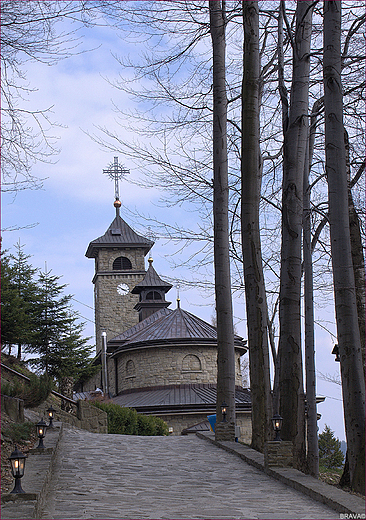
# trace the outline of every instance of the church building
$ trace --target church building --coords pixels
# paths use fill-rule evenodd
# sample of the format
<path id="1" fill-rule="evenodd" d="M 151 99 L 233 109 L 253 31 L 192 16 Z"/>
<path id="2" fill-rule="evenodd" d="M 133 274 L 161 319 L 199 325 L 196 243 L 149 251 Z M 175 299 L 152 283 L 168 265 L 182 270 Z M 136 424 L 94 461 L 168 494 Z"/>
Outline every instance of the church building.
<path id="1" fill-rule="evenodd" d="M 165 297 L 173 286 L 160 277 L 153 266 L 153 259 L 149 256 L 147 270 L 145 266 L 145 259 L 153 245 L 153 241 L 136 233 L 120 216 L 120 203 L 117 189 L 114 204 L 116 215 L 104 235 L 91 241 L 85 255 L 95 261 L 94 290 L 96 341 L 96 363 L 103 363 L 103 333 L 107 341 L 106 369 L 107 377 L 103 379 L 102 369 L 94 378 L 83 385 L 82 392 L 92 391 L 99 387 L 109 394 L 114 402 L 122 406 L 136 409 L 138 413 L 151 414 L 164 418 L 173 434 L 187 433 L 207 427 L 207 415 L 215 414 L 216 404 L 217 357 L 217 335 L 215 327 L 181 308 L 179 297 L 173 309 Z M 251 429 L 251 405 L 250 392 L 242 387 L 240 359 L 246 352 L 246 341 L 235 335 L 236 379 L 236 404 L 237 424 L 241 430 L 240 439 L 250 443 Z"/>

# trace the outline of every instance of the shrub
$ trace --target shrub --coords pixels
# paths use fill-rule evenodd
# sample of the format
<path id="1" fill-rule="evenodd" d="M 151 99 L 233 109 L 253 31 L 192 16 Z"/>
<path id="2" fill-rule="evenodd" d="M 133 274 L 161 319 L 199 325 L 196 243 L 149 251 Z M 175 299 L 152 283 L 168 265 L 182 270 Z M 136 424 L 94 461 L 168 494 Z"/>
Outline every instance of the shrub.
<path id="1" fill-rule="evenodd" d="M 155 422 L 153 421 L 154 417 L 152 416 L 145 416 L 140 414 L 138 417 L 138 435 L 150 436 L 154 436 L 157 435 L 157 428 Z"/>
<path id="2" fill-rule="evenodd" d="M 22 423 L 15 423 L 8 426 L 4 428 L 2 432 L 5 436 L 10 438 L 14 443 L 18 443 L 22 441 L 26 441 L 30 439 L 32 433 L 35 433 L 35 425 L 30 422 L 26 422 Z"/>
<path id="3" fill-rule="evenodd" d="M 162 419 L 152 416 L 146 416 L 139 414 L 133 409 L 125 408 L 113 403 L 105 403 L 98 401 L 90 401 L 94 406 L 105 411 L 108 417 L 108 433 L 113 434 L 138 435 L 151 435 L 155 436 L 160 435 L 168 435 L 168 426 Z"/>
<path id="4" fill-rule="evenodd" d="M 30 374 L 30 382 L 21 382 L 17 380 L 11 383 L 6 382 L 1 384 L 1 390 L 2 394 L 21 399 L 24 401 L 24 406 L 32 408 L 37 406 L 47 399 L 53 387 L 53 381 L 45 374 L 38 377 L 34 374 Z"/>

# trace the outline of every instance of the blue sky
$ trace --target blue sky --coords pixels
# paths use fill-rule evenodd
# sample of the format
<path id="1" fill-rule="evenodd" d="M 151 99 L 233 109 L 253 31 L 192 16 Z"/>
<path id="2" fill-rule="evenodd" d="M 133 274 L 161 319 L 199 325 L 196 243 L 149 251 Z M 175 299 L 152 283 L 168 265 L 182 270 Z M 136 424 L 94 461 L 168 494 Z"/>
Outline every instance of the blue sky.
<path id="1" fill-rule="evenodd" d="M 145 234 L 144 222 L 132 223 L 135 210 L 153 215 L 162 220 L 194 223 L 198 216 L 179 207 L 161 209 L 157 205 L 160 193 L 153 189 L 146 190 L 132 183 L 140 175 L 134 164 L 117 153 L 107 152 L 99 147 L 86 133 L 95 131 L 95 126 L 104 126 L 112 130 L 118 128 L 112 102 L 119 106 L 129 106 L 131 100 L 122 92 L 114 88 L 106 79 L 115 80 L 121 68 L 111 53 L 134 55 L 136 49 L 119 38 L 115 32 L 104 27 L 95 27 L 91 29 L 84 29 L 80 48 L 88 51 L 59 62 L 51 67 L 40 63 L 30 62 L 26 65 L 27 78 L 31 86 L 39 90 L 29 95 L 29 105 L 40 110 L 53 105 L 51 119 L 63 126 L 52 129 L 52 134 L 58 137 L 57 146 L 62 150 L 55 158 L 55 164 L 37 164 L 33 170 L 34 176 L 47 178 L 43 190 L 18 192 L 18 196 L 2 195 L 2 229 L 39 223 L 32 228 L 3 232 L 3 248 L 10 248 L 20 239 L 26 253 L 32 255 L 31 265 L 44 269 L 45 264 L 68 285 L 67 292 L 75 296 L 74 306 L 86 320 L 85 336 L 94 336 L 93 287 L 94 262 L 84 256 L 88 243 L 104 233 L 115 216 L 114 203 L 114 183 L 101 172 L 112 162 L 114 154 L 131 172 L 119 187 L 123 206 L 120 214 L 138 233 Z M 317 408 L 322 417 L 318 424 L 321 431 L 327 423 L 335 432 L 337 437 L 344 440 L 343 416 L 340 386 L 318 380 L 316 393 L 329 397 Z M 180 294 L 182 307 L 209 322 L 214 312 L 214 300 L 212 295 L 181 287 Z M 331 354 L 333 341 L 329 333 L 316 326 L 317 368 L 322 373 L 335 374 L 339 368 Z M 158 239 L 153 249 L 154 267 L 162 278 L 178 278 L 187 274 L 183 269 L 173 270 L 168 258 L 176 248 L 173 244 Z M 237 332 L 246 339 L 245 307 L 242 299 L 234 299 L 234 310 Z M 324 319 L 335 322 L 332 306 L 316 311 Z M 174 286 L 168 295 L 174 309 L 177 292 Z"/>

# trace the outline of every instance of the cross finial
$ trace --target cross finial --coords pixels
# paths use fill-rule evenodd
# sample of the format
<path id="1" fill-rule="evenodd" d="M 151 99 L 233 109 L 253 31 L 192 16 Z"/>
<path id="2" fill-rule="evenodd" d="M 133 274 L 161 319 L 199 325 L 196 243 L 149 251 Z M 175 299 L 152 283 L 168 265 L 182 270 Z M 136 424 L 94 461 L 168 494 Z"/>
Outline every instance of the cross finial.
<path id="1" fill-rule="evenodd" d="M 129 174 L 131 172 L 118 163 L 118 157 L 114 157 L 114 162 L 110 164 L 108 168 L 103 170 L 103 173 L 108 175 L 115 183 L 115 198 L 114 205 L 116 208 L 116 214 L 119 215 L 119 210 L 121 203 L 119 197 L 119 181 L 125 174 Z"/>

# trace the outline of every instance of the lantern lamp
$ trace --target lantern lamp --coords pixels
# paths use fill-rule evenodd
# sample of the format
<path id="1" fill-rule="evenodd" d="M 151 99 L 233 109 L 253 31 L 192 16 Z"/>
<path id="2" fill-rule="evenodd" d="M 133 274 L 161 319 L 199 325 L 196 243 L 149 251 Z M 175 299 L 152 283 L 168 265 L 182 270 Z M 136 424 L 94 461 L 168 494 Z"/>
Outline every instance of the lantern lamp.
<path id="1" fill-rule="evenodd" d="M 18 449 L 15 444 L 15 450 L 13 451 L 8 459 L 10 461 L 11 465 L 12 476 L 14 477 L 15 481 L 14 489 L 10 493 L 25 493 L 21 486 L 20 479 L 24 476 L 25 464 L 26 455 L 25 455 Z"/>
<path id="2" fill-rule="evenodd" d="M 49 418 L 50 421 L 48 426 L 49 428 L 53 428 L 53 422 L 55 409 L 54 409 L 51 404 L 50 406 L 47 410 L 47 411 Z"/>
<path id="3" fill-rule="evenodd" d="M 222 419 L 224 423 L 225 422 L 226 422 L 227 409 L 227 405 L 225 401 L 224 401 L 221 406 Z"/>
<path id="4" fill-rule="evenodd" d="M 43 438 L 45 437 L 46 431 L 47 426 L 43 418 L 37 423 L 36 427 L 37 429 L 37 435 L 39 439 L 39 443 L 37 447 L 38 448 L 45 448 L 45 447 L 43 443 Z"/>
<path id="5" fill-rule="evenodd" d="M 336 356 L 335 359 L 336 362 L 340 362 L 339 348 L 338 344 L 335 344 L 333 350 L 332 349 L 332 354 Z"/>
<path id="6" fill-rule="evenodd" d="M 273 428 L 276 434 L 275 441 L 281 441 L 280 434 L 283 422 L 283 418 L 278 414 L 273 414 L 275 415 L 271 418 Z"/>

